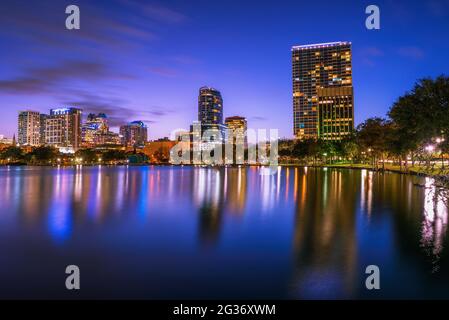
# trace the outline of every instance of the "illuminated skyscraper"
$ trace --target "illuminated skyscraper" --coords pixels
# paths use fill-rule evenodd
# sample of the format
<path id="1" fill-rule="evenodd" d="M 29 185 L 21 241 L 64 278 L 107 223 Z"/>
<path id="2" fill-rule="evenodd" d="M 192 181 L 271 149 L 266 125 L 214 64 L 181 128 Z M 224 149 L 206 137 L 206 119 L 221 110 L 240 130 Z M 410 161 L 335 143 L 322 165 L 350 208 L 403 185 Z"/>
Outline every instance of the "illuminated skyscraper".
<path id="1" fill-rule="evenodd" d="M 333 42 L 319 44 L 296 46 L 292 47 L 293 101 L 294 134 L 298 139 L 321 138 L 327 140 L 338 140 L 349 134 L 354 129 L 354 118 L 352 72 L 351 42 Z"/>
<path id="2" fill-rule="evenodd" d="M 85 147 L 93 147 L 97 145 L 102 144 L 104 135 L 105 137 L 109 132 L 109 128 L 106 115 L 103 113 L 97 114 L 99 115 L 94 114 L 90 114 L 87 116 L 87 120 L 82 126 L 82 145 Z"/>
<path id="3" fill-rule="evenodd" d="M 202 149 L 211 149 L 222 143 L 225 140 L 226 128 L 223 124 L 223 100 L 220 91 L 211 87 L 205 87 L 207 86 L 199 88 L 198 107 L 198 121 L 200 124 L 200 133 L 202 138 L 207 137 L 202 142 Z M 204 134 L 207 130 L 207 135 Z"/>
<path id="4" fill-rule="evenodd" d="M 18 144 L 22 146 L 26 145 L 31 146 L 38 146 L 40 143 L 40 113 L 35 111 L 20 111 L 18 118 Z"/>
<path id="5" fill-rule="evenodd" d="M 208 87 L 203 87 L 199 89 L 198 108 L 198 121 L 200 121 L 202 125 L 219 125 L 223 124 L 223 100 L 220 92 L 214 88 Z"/>
<path id="6" fill-rule="evenodd" d="M 235 164 L 242 164 L 244 161 L 244 149 L 248 148 L 247 135 L 247 120 L 243 117 L 235 116 L 225 118 L 225 122 L 227 129 L 228 135 L 226 139 L 227 143 L 233 145 L 233 152 L 232 159 L 226 155 L 226 161 L 231 161 Z"/>
<path id="7" fill-rule="evenodd" d="M 148 130 L 146 125 L 141 121 L 134 121 L 120 127 L 120 134 L 122 137 L 122 142 L 125 146 L 134 147 L 144 147 L 148 139 Z"/>
<path id="8" fill-rule="evenodd" d="M 41 123 L 44 123 L 45 127 L 45 144 L 51 146 L 52 146 L 72 152 L 78 150 L 81 145 L 81 120 L 82 110 L 75 108 L 59 108 L 59 109 L 50 109 L 50 115 L 43 117 Z"/>
<path id="9" fill-rule="evenodd" d="M 234 116 L 230 117 L 227 117 L 225 120 L 226 127 L 233 132 L 234 144 L 235 142 L 236 141 L 241 141 L 246 147 L 247 143 L 246 135 L 247 127 L 247 122 L 246 118 L 238 116 Z"/>

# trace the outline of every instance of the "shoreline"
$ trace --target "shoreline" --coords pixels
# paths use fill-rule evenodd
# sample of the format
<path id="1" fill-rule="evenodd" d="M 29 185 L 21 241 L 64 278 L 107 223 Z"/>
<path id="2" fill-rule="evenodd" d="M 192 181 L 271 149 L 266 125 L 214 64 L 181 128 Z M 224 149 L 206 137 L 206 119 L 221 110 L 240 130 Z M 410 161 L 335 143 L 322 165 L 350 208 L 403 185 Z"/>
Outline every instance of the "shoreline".
<path id="1" fill-rule="evenodd" d="M 358 170 L 366 170 L 379 173 L 389 172 L 398 174 L 418 177 L 423 178 L 433 178 L 437 186 L 446 190 L 449 190 L 449 172 L 443 174 L 439 171 L 434 173 L 423 171 L 427 168 L 421 167 L 408 167 L 408 171 L 405 171 L 390 165 L 376 169 L 370 165 L 364 164 L 338 164 L 316 165 L 290 164 L 283 163 L 275 165 L 276 167 L 293 168 L 323 168 Z M 0 168 L 5 167 L 31 167 L 54 168 L 75 168 L 78 166 L 93 167 L 97 166 L 114 167 L 124 166 L 133 167 L 146 167 L 150 166 L 165 167 L 181 167 L 185 166 L 190 167 L 213 168 L 236 168 L 245 167 L 249 168 L 254 167 L 269 167 L 269 165 L 255 164 L 227 165 L 215 165 L 181 164 L 157 163 L 146 163 L 142 164 L 94 164 L 72 165 L 47 165 L 9 164 L 11 165 L 1 164 Z"/>
<path id="2" fill-rule="evenodd" d="M 373 168 L 371 165 L 363 164 L 326 164 L 312 165 L 298 164 L 280 163 L 275 166 L 286 167 L 291 167 L 304 168 L 308 167 L 315 168 L 330 168 L 341 169 L 364 170 L 368 170 L 374 172 L 391 172 L 401 174 L 432 177 L 441 176 L 446 176 L 439 174 L 429 172 L 425 172 L 422 167 L 411 167 L 406 171 L 395 167 L 387 166 L 384 168 L 381 167 L 377 169 Z M 236 168 L 241 167 L 267 167 L 270 165 L 256 164 L 223 165 L 212 165 L 190 164 L 181 164 L 159 163 L 144 163 L 140 164 L 122 163 L 120 164 L 83 164 L 80 166 L 90 167 L 99 166 L 99 165 L 108 167 L 121 166 L 131 166 L 135 167 L 144 166 L 155 166 L 166 167 L 171 166 L 175 167 L 186 166 L 209 167 L 213 168 L 226 167 Z M 62 167 L 66 168 L 79 166 L 77 165 L 62 165 L 34 164 L 33 165 L 27 164 L 0 164 L 0 168 L 5 167 Z"/>

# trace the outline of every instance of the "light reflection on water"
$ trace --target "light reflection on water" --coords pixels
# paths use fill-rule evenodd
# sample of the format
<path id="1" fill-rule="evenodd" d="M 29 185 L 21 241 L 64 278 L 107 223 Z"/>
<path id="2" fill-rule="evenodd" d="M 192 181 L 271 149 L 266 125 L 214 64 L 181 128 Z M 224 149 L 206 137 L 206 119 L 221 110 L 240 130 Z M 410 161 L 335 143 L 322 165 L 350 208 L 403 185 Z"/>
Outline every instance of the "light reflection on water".
<path id="1" fill-rule="evenodd" d="M 244 168 L 142 167 L 78 167 L 72 168 L 2 167 L 0 173 L 0 250 L 9 254 L 0 259 L 0 297 L 70 297 L 62 290 L 55 270 L 71 263 L 81 265 L 87 289 L 79 297 L 162 298 L 414 298 L 449 297 L 449 273 L 447 239 L 448 208 L 437 192 L 432 180 L 389 173 L 375 173 L 365 170 L 326 169 L 279 167 L 274 175 L 263 175 L 257 167 Z M 380 265 L 382 275 L 382 291 L 369 293 L 364 287 L 365 267 L 370 264 Z M 28 266 L 39 266 L 40 273 L 37 281 Z M 26 285 L 32 278 L 37 284 L 31 289 Z M 102 286 L 106 282 L 117 283 L 113 288 Z"/>
<path id="2" fill-rule="evenodd" d="M 433 178 L 425 178 L 424 218 L 422 224 L 422 236 L 421 243 L 429 255 L 433 256 L 434 272 L 438 271 L 440 267 L 439 262 L 442 251 L 444 247 L 444 241 L 447 233 L 448 213 L 448 209 L 442 197 L 443 195 L 438 192 L 438 187 L 436 187 Z"/>

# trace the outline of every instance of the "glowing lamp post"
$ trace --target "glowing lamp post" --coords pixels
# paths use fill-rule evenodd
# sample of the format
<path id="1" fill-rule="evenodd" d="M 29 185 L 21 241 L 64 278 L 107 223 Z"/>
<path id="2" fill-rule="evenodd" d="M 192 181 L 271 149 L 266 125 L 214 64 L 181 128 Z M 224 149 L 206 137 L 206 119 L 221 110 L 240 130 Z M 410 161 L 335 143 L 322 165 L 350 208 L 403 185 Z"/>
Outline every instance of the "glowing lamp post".
<path id="1" fill-rule="evenodd" d="M 323 155 L 325 158 L 325 164 L 327 164 L 327 153 L 323 153 Z"/>
<path id="2" fill-rule="evenodd" d="M 444 169 L 444 157 L 442 148 L 440 149 L 440 153 L 441 159 L 442 169 Z M 443 138 L 436 138 L 435 140 L 437 143 L 438 144 L 442 143 L 446 140 Z"/>

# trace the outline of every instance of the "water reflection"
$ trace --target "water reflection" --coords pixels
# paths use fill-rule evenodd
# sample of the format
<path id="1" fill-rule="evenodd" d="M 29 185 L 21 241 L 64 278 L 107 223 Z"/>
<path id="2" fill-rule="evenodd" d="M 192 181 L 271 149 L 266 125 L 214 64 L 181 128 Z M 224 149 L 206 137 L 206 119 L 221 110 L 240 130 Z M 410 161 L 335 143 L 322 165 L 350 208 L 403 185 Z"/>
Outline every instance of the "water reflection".
<path id="1" fill-rule="evenodd" d="M 361 171 L 361 180 L 362 178 L 361 187 L 361 206 L 366 212 L 369 217 L 371 215 L 372 203 L 373 176 L 373 172 L 364 169 L 362 170 Z"/>
<path id="2" fill-rule="evenodd" d="M 237 216 L 243 215 L 245 209 L 247 193 L 247 170 L 240 168 L 233 168 L 215 169 L 209 168 L 207 169 L 193 171 L 193 187 L 192 189 L 194 202 L 198 209 L 199 223 L 199 238 L 202 243 L 213 243 L 218 240 L 224 212 Z"/>
<path id="3" fill-rule="evenodd" d="M 428 254 L 434 257 L 433 262 L 434 266 L 433 270 L 434 272 L 438 271 L 440 267 L 439 262 L 441 253 L 443 249 L 444 239 L 447 233 L 448 209 L 441 194 L 438 191 L 439 188 L 435 186 L 434 180 L 430 178 L 425 178 L 424 218 L 422 224 L 422 232 L 421 245 L 427 250 Z"/>
<path id="4" fill-rule="evenodd" d="M 152 289 L 155 298 L 167 293 L 156 289 L 168 286 L 182 298 L 201 297 L 201 285 L 214 287 L 227 298 L 347 298 L 370 297 L 363 288 L 364 268 L 369 264 L 378 264 L 384 272 L 383 277 L 387 283 L 382 290 L 383 297 L 410 297 L 410 293 L 449 298 L 449 273 L 447 229 L 448 209 L 432 180 L 388 173 L 375 173 L 365 170 L 349 170 L 279 167 L 274 175 L 263 175 L 257 167 L 244 168 L 144 167 L 78 167 L 71 168 L 0 168 L 0 250 L 13 253 L 4 267 L 0 267 L 0 281 L 8 283 L 11 273 L 42 261 L 64 263 L 63 257 L 74 255 L 92 265 L 92 256 L 100 264 L 113 259 L 118 266 L 110 266 L 110 276 L 114 278 L 126 277 L 122 271 L 132 266 L 136 277 L 145 276 L 146 281 L 159 284 Z M 142 298 L 137 286 L 123 279 L 123 285 L 117 288 L 117 295 L 129 293 Z M 30 243 L 38 247 L 39 257 L 31 255 L 26 259 L 14 253 L 29 250 Z M 197 285 L 181 288 L 176 280 L 170 280 L 173 272 L 185 282 L 194 281 Z M 415 284 L 415 291 L 403 287 L 403 283 Z M 183 271 L 177 270 L 176 265 L 184 265 Z"/>
<path id="5" fill-rule="evenodd" d="M 320 171 L 314 170 L 298 173 L 300 169 L 296 169 L 295 180 L 300 184 L 295 188 L 297 195 L 294 229 L 294 239 L 293 254 L 295 258 L 296 270 L 293 287 L 294 295 L 303 298 L 336 298 L 340 296 L 352 296 L 354 287 L 355 274 L 357 255 L 357 243 L 355 226 L 355 211 L 357 192 L 356 186 L 352 182 L 354 172 L 349 173 L 350 177 L 343 180 L 341 171 L 324 170 Z M 318 185 L 316 181 L 323 181 Z"/>

